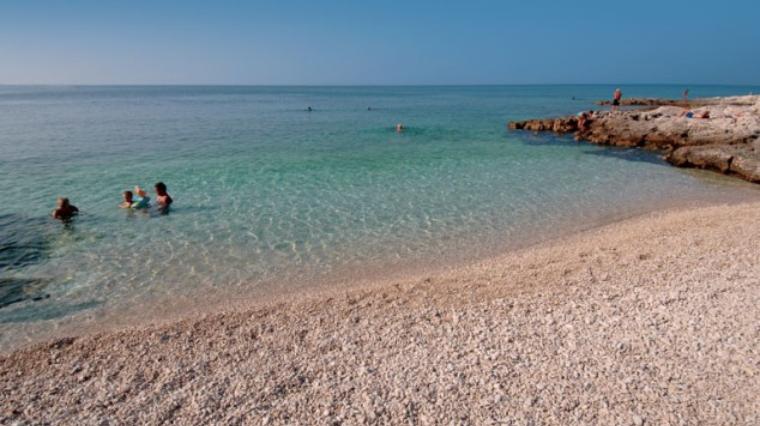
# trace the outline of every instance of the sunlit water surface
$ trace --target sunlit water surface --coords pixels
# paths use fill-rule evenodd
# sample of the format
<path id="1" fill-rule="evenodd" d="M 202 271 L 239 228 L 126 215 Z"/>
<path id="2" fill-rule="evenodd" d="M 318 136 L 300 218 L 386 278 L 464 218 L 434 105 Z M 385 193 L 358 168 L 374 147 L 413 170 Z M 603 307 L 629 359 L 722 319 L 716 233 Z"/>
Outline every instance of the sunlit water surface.
<path id="1" fill-rule="evenodd" d="M 383 278 L 390 273 L 455 264 L 655 209 L 704 201 L 745 199 L 760 196 L 755 187 L 709 173 L 668 167 L 657 156 L 640 151 L 606 149 L 552 136 L 507 132 L 507 120 L 573 113 L 593 107 L 592 100 L 608 97 L 612 86 L 507 86 L 503 87 L 323 87 L 301 88 L 251 87 L 0 87 L 0 349 L 7 349 L 40 339 L 115 324 L 140 324 L 152 311 L 178 314 L 226 300 L 247 300 L 360 278 Z M 169 216 L 119 210 L 120 192 L 138 185 L 150 188 L 158 180 L 166 182 L 176 203 Z M 58 195 L 69 196 L 83 213 L 68 227 L 48 218 Z M 682 87 L 631 86 L 623 91 L 633 96 L 678 96 Z M 706 96 L 758 92 L 752 87 L 692 87 L 692 94 Z M 392 129 L 400 121 L 409 127 L 402 135 Z"/>

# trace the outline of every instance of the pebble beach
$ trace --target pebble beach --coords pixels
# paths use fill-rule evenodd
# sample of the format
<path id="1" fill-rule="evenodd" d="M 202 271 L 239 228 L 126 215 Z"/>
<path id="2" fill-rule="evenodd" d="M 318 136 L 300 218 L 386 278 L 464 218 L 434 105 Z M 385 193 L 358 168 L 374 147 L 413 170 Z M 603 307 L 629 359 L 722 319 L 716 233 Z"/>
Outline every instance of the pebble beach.
<path id="1" fill-rule="evenodd" d="M 755 202 L 669 210 L 629 219 L 436 274 L 293 297 L 171 323 L 53 341 L 0 356 L 0 424 L 490 424 L 729 424 L 752 425 L 760 421 L 760 347 L 760 288 L 757 243 L 760 239 L 760 204 Z"/>

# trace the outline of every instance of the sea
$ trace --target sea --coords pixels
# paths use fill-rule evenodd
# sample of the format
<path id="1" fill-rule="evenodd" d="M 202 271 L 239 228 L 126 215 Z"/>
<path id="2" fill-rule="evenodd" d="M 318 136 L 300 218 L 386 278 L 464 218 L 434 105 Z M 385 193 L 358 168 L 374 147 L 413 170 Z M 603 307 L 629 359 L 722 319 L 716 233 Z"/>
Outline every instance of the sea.
<path id="1" fill-rule="evenodd" d="M 611 97 L 614 85 L 539 85 L 531 86 L 270 87 L 266 86 L 0 86 L 0 350 L 12 350 L 48 339 L 111 328 L 135 326 L 274 297 L 293 297 L 318 288 L 339 289 L 359 282 L 388 279 L 458 265 L 641 214 L 678 206 L 760 198 L 759 187 L 714 173 L 670 167 L 657 154 L 636 149 L 615 149 L 575 142 L 571 137 L 507 130 L 509 120 L 566 115 L 599 107 L 593 102 Z M 153 185 L 164 181 L 175 202 L 166 216 L 154 209 L 135 211 L 119 208 L 122 192 L 139 184 L 154 197 Z M 622 85 L 624 97 L 679 97 L 686 87 L 677 85 Z M 760 87 L 690 86 L 691 97 L 759 93 Z M 68 224 L 49 217 L 59 196 L 68 197 L 81 213 Z M 394 130 L 399 122 L 407 129 L 400 134 Z"/>

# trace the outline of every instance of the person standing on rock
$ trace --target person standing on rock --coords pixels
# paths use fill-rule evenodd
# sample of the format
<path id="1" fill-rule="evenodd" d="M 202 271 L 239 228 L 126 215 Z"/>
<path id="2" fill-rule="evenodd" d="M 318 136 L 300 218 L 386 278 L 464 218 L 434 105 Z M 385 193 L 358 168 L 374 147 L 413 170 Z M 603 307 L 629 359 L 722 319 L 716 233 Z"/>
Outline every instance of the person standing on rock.
<path id="1" fill-rule="evenodd" d="M 616 88 L 613 94 L 612 109 L 612 111 L 617 111 L 617 110 L 620 105 L 622 97 L 622 92 L 620 88 Z"/>

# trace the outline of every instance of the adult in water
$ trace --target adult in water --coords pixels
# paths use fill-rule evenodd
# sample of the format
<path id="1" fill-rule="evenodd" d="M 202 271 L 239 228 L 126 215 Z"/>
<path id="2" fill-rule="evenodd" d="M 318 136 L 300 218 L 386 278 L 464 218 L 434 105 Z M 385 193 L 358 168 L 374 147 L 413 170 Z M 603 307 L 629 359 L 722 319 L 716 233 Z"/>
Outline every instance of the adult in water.
<path id="1" fill-rule="evenodd" d="M 62 197 L 58 197 L 57 202 L 56 209 L 52 213 L 52 217 L 59 220 L 66 221 L 70 220 L 74 216 L 78 214 L 79 210 L 77 207 L 71 204 L 68 198 Z"/>
<path id="2" fill-rule="evenodd" d="M 398 123 L 395 128 L 396 132 L 401 133 L 405 131 L 406 129 L 406 128 L 402 123 Z"/>
<path id="3" fill-rule="evenodd" d="M 168 212 L 169 207 L 173 202 L 173 200 L 169 194 L 168 194 L 166 185 L 162 182 L 155 183 L 156 198 L 156 202 L 159 209 L 163 212 Z"/>

